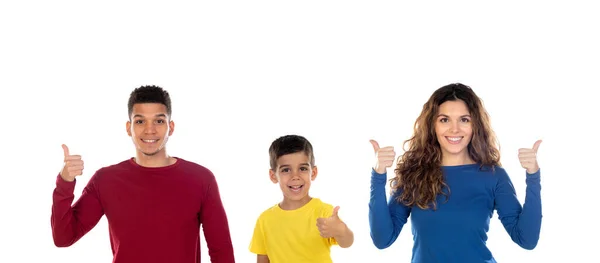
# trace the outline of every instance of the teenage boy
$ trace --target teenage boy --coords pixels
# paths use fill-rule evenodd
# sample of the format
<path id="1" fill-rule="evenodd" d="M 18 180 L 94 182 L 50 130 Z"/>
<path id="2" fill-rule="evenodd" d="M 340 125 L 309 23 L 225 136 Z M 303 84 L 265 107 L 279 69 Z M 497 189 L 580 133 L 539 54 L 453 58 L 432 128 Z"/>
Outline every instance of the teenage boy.
<path id="1" fill-rule="evenodd" d="M 174 123 L 171 119 L 171 101 L 168 92 L 157 86 L 143 86 L 131 92 L 128 104 L 129 120 L 126 124 L 127 134 L 132 138 L 136 151 L 136 156 L 116 164 L 99 169 L 90 179 L 85 187 L 81 196 L 73 205 L 76 176 L 82 175 L 84 164 L 81 156 L 71 154 L 67 146 L 63 144 L 64 158 L 64 167 L 57 177 L 53 198 L 51 221 L 53 239 L 56 247 L 67 247 L 73 245 L 96 225 L 104 214 L 107 218 L 114 263 L 162 263 L 166 262 L 193 263 L 200 262 L 200 245 L 199 226 L 203 226 L 211 263 L 235 263 L 228 222 L 215 177 L 210 170 L 198 164 L 176 157 L 169 156 L 166 151 L 166 144 L 174 129 Z"/>

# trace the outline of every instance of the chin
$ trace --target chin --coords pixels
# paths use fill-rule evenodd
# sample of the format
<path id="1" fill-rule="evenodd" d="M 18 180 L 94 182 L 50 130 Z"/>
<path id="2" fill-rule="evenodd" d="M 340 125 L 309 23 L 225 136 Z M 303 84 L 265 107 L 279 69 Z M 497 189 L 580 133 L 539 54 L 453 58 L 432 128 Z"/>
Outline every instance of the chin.
<path id="1" fill-rule="evenodd" d="M 143 154 L 144 155 L 149 156 L 153 156 L 160 152 L 160 150 L 150 151 L 146 151 L 140 150 L 139 152 Z"/>
<path id="2" fill-rule="evenodd" d="M 460 154 L 467 151 L 467 146 L 459 148 L 457 147 L 448 147 L 444 149 L 443 150 L 448 153 L 453 155 Z"/>
<path id="3" fill-rule="evenodd" d="M 307 194 L 297 195 L 292 194 L 288 194 L 287 197 L 290 200 L 295 201 L 299 201 L 307 197 Z"/>
<path id="4" fill-rule="evenodd" d="M 449 152 L 449 154 L 458 156 L 467 155 L 468 155 L 467 151 L 465 150 L 463 151 L 455 151 Z"/>

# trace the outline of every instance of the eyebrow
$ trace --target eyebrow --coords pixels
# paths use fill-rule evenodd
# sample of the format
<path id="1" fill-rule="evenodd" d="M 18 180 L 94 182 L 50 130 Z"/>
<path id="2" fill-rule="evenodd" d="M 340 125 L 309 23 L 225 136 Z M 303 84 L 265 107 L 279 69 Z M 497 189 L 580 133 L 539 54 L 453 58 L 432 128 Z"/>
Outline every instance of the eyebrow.
<path id="1" fill-rule="evenodd" d="M 166 114 L 162 113 L 158 114 L 156 114 L 155 117 L 165 117 L 166 119 Z M 132 117 L 137 118 L 143 118 L 145 117 L 139 114 L 136 114 Z"/>
<path id="2" fill-rule="evenodd" d="M 288 167 L 292 165 L 284 164 L 284 165 L 280 165 L 280 168 Z M 309 163 L 303 163 L 301 164 L 299 165 L 301 166 L 310 166 Z"/>
<path id="3" fill-rule="evenodd" d="M 440 114 L 436 117 L 451 117 L 449 116 L 444 114 Z M 468 114 L 459 116 L 460 118 L 467 117 L 472 117 Z"/>

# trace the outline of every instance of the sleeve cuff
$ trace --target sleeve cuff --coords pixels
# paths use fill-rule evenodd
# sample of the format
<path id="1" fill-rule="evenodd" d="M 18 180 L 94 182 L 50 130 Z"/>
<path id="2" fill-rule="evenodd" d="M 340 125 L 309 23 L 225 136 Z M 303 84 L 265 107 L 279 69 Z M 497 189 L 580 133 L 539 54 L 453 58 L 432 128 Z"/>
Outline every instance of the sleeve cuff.
<path id="1" fill-rule="evenodd" d="M 73 193 L 75 188 L 76 180 L 76 179 L 72 182 L 65 181 L 60 175 L 61 174 L 58 174 L 56 180 L 56 188 L 61 192 L 66 194 Z"/>
<path id="2" fill-rule="evenodd" d="M 385 185 L 387 178 L 387 172 L 381 173 L 383 174 L 377 173 L 372 167 L 371 174 L 371 183 L 374 184 L 383 184 Z"/>
<path id="3" fill-rule="evenodd" d="M 541 167 L 538 171 L 532 174 L 525 172 L 526 174 L 526 182 L 527 184 L 534 183 L 538 183 L 540 182 L 541 174 Z"/>

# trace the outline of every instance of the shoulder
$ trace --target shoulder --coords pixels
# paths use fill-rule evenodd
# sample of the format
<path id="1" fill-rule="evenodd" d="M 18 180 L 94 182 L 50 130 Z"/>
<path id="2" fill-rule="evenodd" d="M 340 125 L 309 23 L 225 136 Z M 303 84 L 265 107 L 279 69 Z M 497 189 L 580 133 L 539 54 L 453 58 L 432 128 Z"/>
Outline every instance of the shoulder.
<path id="1" fill-rule="evenodd" d="M 507 178 L 508 177 L 508 173 L 507 173 L 506 169 L 501 166 L 497 165 L 493 165 L 495 166 L 491 166 L 490 171 L 493 175 L 498 177 L 501 179 Z"/>
<path id="2" fill-rule="evenodd" d="M 483 167 L 481 171 L 485 173 L 487 178 L 489 178 L 496 186 L 503 185 L 507 183 L 512 184 L 511 180 L 506 170 L 506 169 L 499 165 L 495 165 L 491 166 Z"/>
<path id="3" fill-rule="evenodd" d="M 319 198 L 313 198 L 316 206 L 318 206 L 322 208 L 329 208 L 333 209 L 333 205 L 329 203 L 325 202 Z"/>
<path id="4" fill-rule="evenodd" d="M 98 171 L 108 172 L 122 170 L 126 169 L 131 167 L 130 162 L 132 162 L 132 160 L 131 159 L 121 160 L 120 162 L 105 166 L 101 167 Z"/>
<path id="5" fill-rule="evenodd" d="M 263 221 L 270 218 L 276 217 L 278 213 L 278 204 L 275 204 L 266 209 L 261 212 L 258 217 L 258 221 Z"/>
<path id="6" fill-rule="evenodd" d="M 114 176 L 122 172 L 130 170 L 132 167 L 130 163 L 132 161 L 129 159 L 127 159 L 120 162 L 113 164 L 101 167 L 96 172 L 92 177 L 93 179 L 102 178 L 109 176 Z"/>
<path id="7" fill-rule="evenodd" d="M 182 158 L 176 157 L 178 162 L 174 165 L 177 165 L 177 172 L 182 173 L 187 175 L 195 180 L 211 183 L 216 183 L 216 179 L 214 173 L 208 168 L 195 162 L 189 161 Z"/>
<path id="8" fill-rule="evenodd" d="M 208 168 L 195 162 L 184 159 L 179 157 L 175 157 L 179 166 L 189 170 L 196 173 L 209 175 L 213 177 L 213 175 L 212 171 Z"/>
<path id="9" fill-rule="evenodd" d="M 323 201 L 319 198 L 313 198 L 311 206 L 312 206 L 314 210 L 316 215 L 320 217 L 328 217 L 332 215 L 334 207 L 332 204 Z"/>

